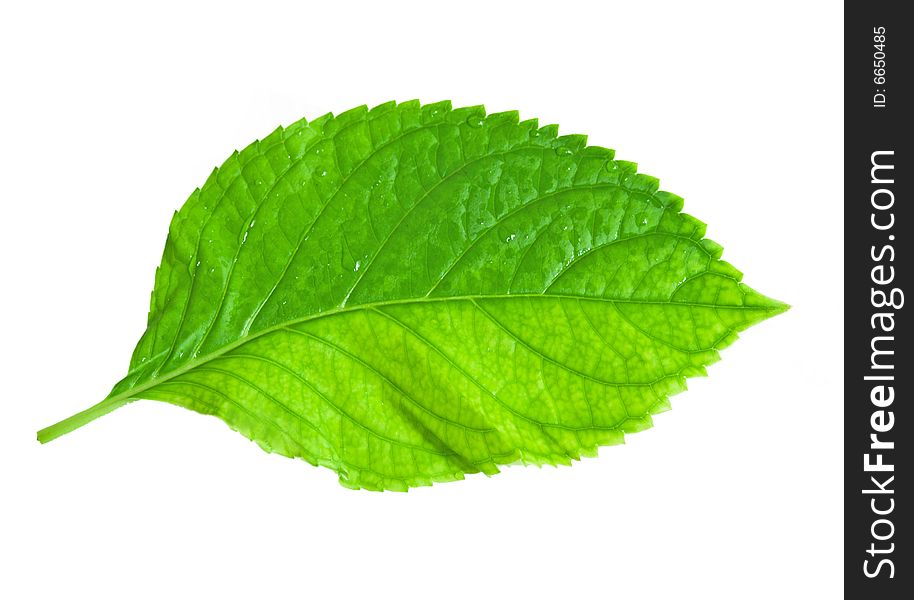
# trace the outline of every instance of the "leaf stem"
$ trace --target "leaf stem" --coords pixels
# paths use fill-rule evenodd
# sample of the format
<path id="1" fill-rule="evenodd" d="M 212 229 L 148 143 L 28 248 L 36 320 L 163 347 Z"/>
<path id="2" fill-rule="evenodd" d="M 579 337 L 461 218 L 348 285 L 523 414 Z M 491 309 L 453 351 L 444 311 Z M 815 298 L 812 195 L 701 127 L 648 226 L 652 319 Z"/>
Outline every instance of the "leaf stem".
<path id="1" fill-rule="evenodd" d="M 37 438 L 40 443 L 44 444 L 73 431 L 110 412 L 136 399 L 120 395 L 107 398 L 87 409 L 69 417 L 55 424 L 38 431 Z"/>

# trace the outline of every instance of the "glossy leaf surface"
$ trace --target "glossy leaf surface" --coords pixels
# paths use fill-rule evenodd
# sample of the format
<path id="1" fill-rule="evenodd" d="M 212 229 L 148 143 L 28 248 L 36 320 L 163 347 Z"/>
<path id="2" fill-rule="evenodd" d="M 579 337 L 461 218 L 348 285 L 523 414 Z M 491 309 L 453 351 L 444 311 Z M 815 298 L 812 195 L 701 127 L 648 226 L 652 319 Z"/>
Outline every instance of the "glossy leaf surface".
<path id="1" fill-rule="evenodd" d="M 354 110 L 282 128 L 228 158 L 173 218 L 155 283 L 147 329 L 132 356 L 129 373 L 103 402 L 38 434 L 46 442 L 136 398 L 160 400 L 220 418 L 265 449 L 337 470 L 342 484 L 357 488 L 401 490 L 479 472 L 493 474 L 506 463 L 564 464 L 651 426 L 651 415 L 669 407 L 668 396 L 685 389 L 685 377 L 700 375 L 739 331 L 787 308 L 741 284 L 741 273 L 721 259 L 721 246 L 704 238 L 705 224 L 681 212 L 681 198 L 658 190 L 658 182 L 577 135 L 558 137 L 556 127 L 519 120 L 515 112 L 486 115 L 481 106 L 453 110 L 448 103 L 426 105 L 410 102 Z"/>

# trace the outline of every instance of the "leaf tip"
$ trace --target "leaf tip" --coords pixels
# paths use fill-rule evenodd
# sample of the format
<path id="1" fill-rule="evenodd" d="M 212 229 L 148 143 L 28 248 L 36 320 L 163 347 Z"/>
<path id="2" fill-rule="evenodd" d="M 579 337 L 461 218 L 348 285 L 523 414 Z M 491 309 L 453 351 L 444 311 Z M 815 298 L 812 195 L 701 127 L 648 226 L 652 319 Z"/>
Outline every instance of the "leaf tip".
<path id="1" fill-rule="evenodd" d="M 744 294 L 743 305 L 747 307 L 759 308 L 763 309 L 768 313 L 765 318 L 772 317 L 785 312 L 791 308 L 791 305 L 760 293 L 745 284 L 739 284 Z"/>
<path id="2" fill-rule="evenodd" d="M 769 299 L 772 303 L 771 311 L 772 315 L 770 316 L 775 316 L 782 313 L 786 312 L 792 308 L 790 304 L 773 299 Z"/>

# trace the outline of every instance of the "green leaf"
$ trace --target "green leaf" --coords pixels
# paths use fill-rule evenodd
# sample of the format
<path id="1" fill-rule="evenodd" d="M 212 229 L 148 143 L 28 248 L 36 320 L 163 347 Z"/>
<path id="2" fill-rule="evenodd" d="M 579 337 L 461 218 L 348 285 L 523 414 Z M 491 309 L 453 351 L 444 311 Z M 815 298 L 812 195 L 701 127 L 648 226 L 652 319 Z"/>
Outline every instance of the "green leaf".
<path id="1" fill-rule="evenodd" d="M 740 331 L 787 308 L 740 283 L 741 273 L 720 258 L 722 247 L 704 238 L 705 224 L 680 212 L 682 201 L 605 148 L 588 146 L 584 135 L 557 136 L 557 127 L 519 120 L 516 111 L 486 115 L 482 106 L 454 109 L 446 102 L 422 106 L 416 101 L 354 110 L 282 128 L 233 155 L 196 190 L 173 219 L 154 286 L 147 329 L 134 351 L 128 374 L 100 404 L 39 432 L 39 441 L 49 441 L 140 397 L 167 402 L 219 418 L 269 451 L 335 469 L 345 487 L 394 490 L 463 478 L 468 473 L 495 474 L 504 463 L 567 464 L 652 425 L 651 415 L 669 408 L 668 396 L 684 390 L 686 377 L 701 375 Z"/>

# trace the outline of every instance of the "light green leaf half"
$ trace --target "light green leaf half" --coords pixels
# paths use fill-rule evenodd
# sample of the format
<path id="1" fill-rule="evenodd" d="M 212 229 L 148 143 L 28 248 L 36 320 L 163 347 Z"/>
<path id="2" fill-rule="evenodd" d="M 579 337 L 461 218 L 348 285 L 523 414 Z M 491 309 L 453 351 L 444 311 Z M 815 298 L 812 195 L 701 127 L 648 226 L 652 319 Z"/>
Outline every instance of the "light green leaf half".
<path id="1" fill-rule="evenodd" d="M 536 119 L 520 122 L 516 111 L 486 115 L 483 108 L 409 102 L 354 110 L 282 127 L 227 159 L 175 214 L 156 276 L 147 328 L 132 357 L 129 373 L 101 403 L 38 433 L 45 443 L 137 398 L 159 400 L 218 417 L 267 450 L 335 469 L 343 485 L 355 488 L 401 490 L 479 472 L 494 474 L 504 463 L 566 464 L 651 425 L 651 415 L 669 408 L 668 396 L 684 390 L 686 377 L 701 375 L 740 331 L 787 308 L 740 283 L 741 273 L 721 259 L 721 246 L 704 238 L 705 224 L 680 212 L 682 198 L 658 190 L 658 181 L 578 135 L 557 136 L 557 126 L 538 127 Z"/>

